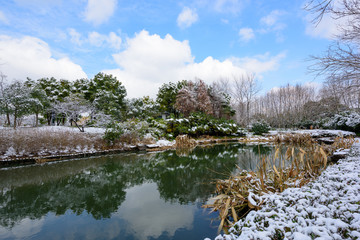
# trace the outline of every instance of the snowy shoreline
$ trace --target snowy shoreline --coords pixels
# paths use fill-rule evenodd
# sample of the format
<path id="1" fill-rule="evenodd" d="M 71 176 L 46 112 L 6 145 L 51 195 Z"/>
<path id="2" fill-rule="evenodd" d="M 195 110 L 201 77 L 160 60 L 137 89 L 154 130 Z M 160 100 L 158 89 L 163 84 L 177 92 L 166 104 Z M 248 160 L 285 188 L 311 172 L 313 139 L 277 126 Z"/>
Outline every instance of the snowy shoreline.
<path id="1" fill-rule="evenodd" d="M 307 185 L 301 188 L 290 188 L 279 194 L 275 194 L 262 196 L 266 201 L 261 210 L 256 211 L 252 211 L 243 219 L 239 221 L 230 229 L 229 234 L 219 235 L 214 240 L 268 239 L 292 239 L 296 240 L 325 239 L 360 239 L 360 143 L 354 143 L 348 156 L 337 163 L 329 167 L 316 179 Z"/>
<path id="2" fill-rule="evenodd" d="M 3 144 L 7 145 L 0 156 L 0 167 L 5 167 L 17 165 L 30 164 L 69 159 L 120 153 L 131 151 L 160 151 L 175 148 L 175 141 L 161 140 L 151 143 L 145 143 L 141 142 L 133 145 L 122 144 L 114 147 L 101 146 L 104 142 L 100 142 L 105 131 L 103 128 L 86 128 L 84 133 L 80 133 L 77 128 L 55 126 L 57 127 L 22 128 L 16 129 L 0 127 L 0 134 L 3 139 Z M 272 131 L 266 136 L 256 136 L 248 135 L 247 137 L 198 139 L 196 141 L 197 145 L 203 145 L 221 143 L 238 142 L 247 144 L 266 143 L 271 142 L 271 138 L 277 135 L 292 134 L 308 134 L 313 137 L 330 136 L 344 136 L 353 135 L 353 133 L 344 131 L 332 130 L 299 130 L 295 131 Z M 65 141 L 60 141 L 65 137 Z M 33 149 L 35 145 L 37 150 Z M 49 141 L 46 143 L 42 142 Z"/>

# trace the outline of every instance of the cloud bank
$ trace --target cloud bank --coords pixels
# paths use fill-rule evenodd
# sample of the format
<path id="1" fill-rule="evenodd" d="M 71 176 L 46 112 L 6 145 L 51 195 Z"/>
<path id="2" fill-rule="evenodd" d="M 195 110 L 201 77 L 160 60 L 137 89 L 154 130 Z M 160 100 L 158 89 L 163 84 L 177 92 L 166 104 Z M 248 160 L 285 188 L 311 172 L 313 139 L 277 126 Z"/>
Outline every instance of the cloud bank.
<path id="1" fill-rule="evenodd" d="M 0 35 L 0 70 L 3 74 L 7 75 L 9 80 L 16 79 L 24 80 L 28 77 L 34 79 L 38 79 L 44 77 L 54 77 L 58 79 L 62 78 L 63 79 L 74 80 L 80 78 L 86 78 L 87 76 L 80 65 L 74 63 L 67 57 L 56 59 L 52 56 L 50 48 L 47 43 L 37 38 L 27 36 L 20 38 L 16 38 L 5 35 Z"/>
<path id="2" fill-rule="evenodd" d="M 278 67 L 280 60 L 285 57 L 285 53 L 281 53 L 275 56 L 270 56 L 270 54 L 261 55 L 250 58 L 229 58 L 221 61 L 210 56 L 199 62 L 195 62 L 195 58 L 192 54 L 188 41 L 178 41 L 168 34 L 163 38 L 156 34 L 151 35 L 148 31 L 143 30 L 137 34 L 132 38 L 127 39 L 126 48 L 122 51 L 113 55 L 114 60 L 119 68 L 103 70 L 104 72 L 112 74 L 118 78 L 125 86 L 129 97 L 140 97 L 148 95 L 154 97 L 158 89 L 163 83 L 174 82 L 181 80 L 192 80 L 196 78 L 203 79 L 205 82 L 210 83 L 224 77 L 231 77 L 235 75 L 240 75 L 250 71 L 258 75 L 268 71 L 274 70 Z"/>

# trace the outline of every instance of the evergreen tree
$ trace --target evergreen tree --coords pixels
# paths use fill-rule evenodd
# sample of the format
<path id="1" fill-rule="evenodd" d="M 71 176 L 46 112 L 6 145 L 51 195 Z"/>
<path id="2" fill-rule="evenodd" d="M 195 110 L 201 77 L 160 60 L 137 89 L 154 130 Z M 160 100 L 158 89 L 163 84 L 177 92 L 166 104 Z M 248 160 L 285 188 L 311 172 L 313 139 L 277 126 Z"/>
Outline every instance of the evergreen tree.
<path id="1" fill-rule="evenodd" d="M 159 104 L 160 110 L 166 112 L 171 113 L 176 115 L 177 113 L 176 109 L 175 108 L 176 98 L 178 94 L 179 90 L 186 86 L 187 82 L 188 81 L 184 80 L 176 83 L 168 82 L 170 83 L 164 84 L 159 88 L 156 101 Z"/>

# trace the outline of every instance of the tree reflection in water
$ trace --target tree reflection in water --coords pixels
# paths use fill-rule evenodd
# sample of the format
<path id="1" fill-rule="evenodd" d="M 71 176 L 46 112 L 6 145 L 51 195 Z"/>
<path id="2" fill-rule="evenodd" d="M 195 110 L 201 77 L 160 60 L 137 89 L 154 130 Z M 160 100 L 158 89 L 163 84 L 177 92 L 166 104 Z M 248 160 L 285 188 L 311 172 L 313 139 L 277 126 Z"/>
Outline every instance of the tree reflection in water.
<path id="1" fill-rule="evenodd" d="M 183 205 L 192 204 L 198 207 L 208 199 L 214 193 L 214 180 L 221 178 L 226 178 L 237 169 L 236 165 L 245 169 L 254 169 L 257 164 L 259 147 L 249 146 L 238 144 L 230 144 L 226 145 L 216 145 L 209 147 L 197 147 L 187 155 L 177 155 L 175 151 L 168 151 L 156 153 L 138 154 L 124 154 L 60 162 L 9 169 L 0 169 L 0 226 L 10 229 L 25 219 L 37 219 L 42 221 L 50 213 L 60 216 L 70 211 L 74 215 L 80 215 L 86 213 L 96 220 L 113 218 L 112 216 L 124 211 L 120 208 L 126 199 L 128 189 L 151 183 L 149 186 L 157 186 L 157 190 L 161 199 L 170 204 Z M 261 155 L 274 149 L 261 147 Z"/>

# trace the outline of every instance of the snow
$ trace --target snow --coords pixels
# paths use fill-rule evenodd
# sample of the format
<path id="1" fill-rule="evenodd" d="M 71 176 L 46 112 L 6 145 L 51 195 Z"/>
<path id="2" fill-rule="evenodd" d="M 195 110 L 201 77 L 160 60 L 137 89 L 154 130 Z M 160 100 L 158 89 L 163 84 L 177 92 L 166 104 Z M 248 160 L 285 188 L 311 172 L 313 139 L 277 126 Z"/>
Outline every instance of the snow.
<path id="1" fill-rule="evenodd" d="M 349 136 L 353 136 L 356 134 L 354 133 L 349 131 L 337 130 L 319 129 L 314 129 L 312 130 L 292 130 L 274 131 L 269 131 L 269 135 L 286 134 L 286 133 L 297 134 L 308 134 L 312 136 L 313 137 L 330 136 L 334 137 L 339 136 L 345 136 L 343 137 Z"/>
<path id="2" fill-rule="evenodd" d="M 36 128 L 38 130 L 43 131 L 60 132 L 66 131 L 75 132 L 79 132 L 79 129 L 75 127 L 59 126 L 45 126 Z M 84 131 L 87 133 L 96 134 L 104 134 L 106 129 L 105 128 L 91 127 L 84 127 Z"/>
<path id="3" fill-rule="evenodd" d="M 175 143 L 175 141 L 170 141 L 162 139 L 160 140 L 159 140 L 154 144 L 148 144 L 147 147 L 152 148 L 160 147 L 164 147 L 173 146 Z"/>
<path id="4" fill-rule="evenodd" d="M 227 239 L 231 240 L 254 239 L 277 239 L 281 236 L 285 239 L 358 239 L 360 236 L 360 143 L 355 143 L 346 159 L 341 160 L 335 165 L 329 166 L 316 180 L 301 188 L 290 188 L 279 194 L 275 194 L 262 196 L 266 201 L 261 210 L 257 211 L 251 211 L 246 218 L 240 220 L 231 228 L 229 234 L 216 236 L 215 240 L 220 240 Z"/>

